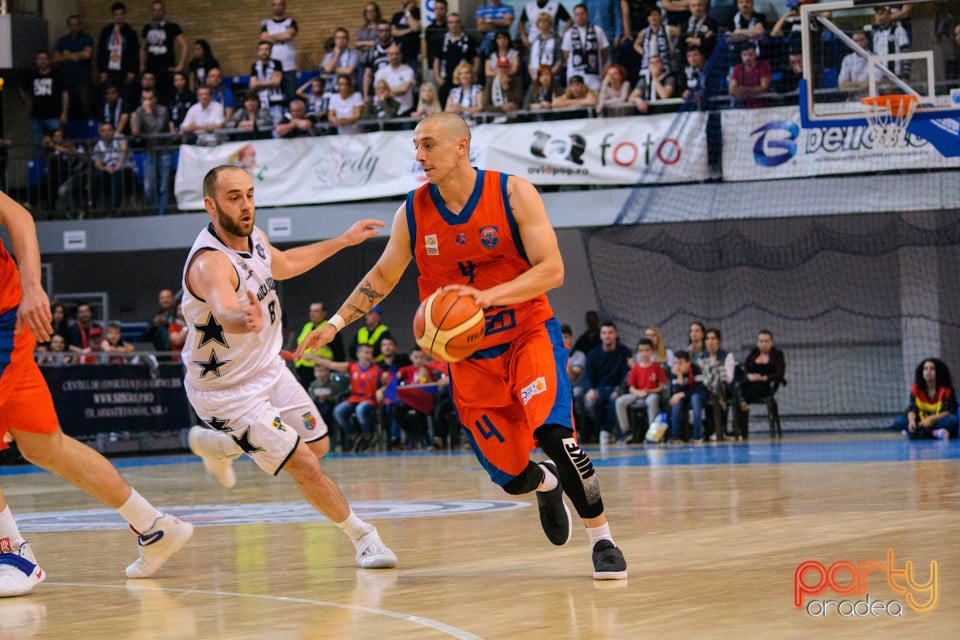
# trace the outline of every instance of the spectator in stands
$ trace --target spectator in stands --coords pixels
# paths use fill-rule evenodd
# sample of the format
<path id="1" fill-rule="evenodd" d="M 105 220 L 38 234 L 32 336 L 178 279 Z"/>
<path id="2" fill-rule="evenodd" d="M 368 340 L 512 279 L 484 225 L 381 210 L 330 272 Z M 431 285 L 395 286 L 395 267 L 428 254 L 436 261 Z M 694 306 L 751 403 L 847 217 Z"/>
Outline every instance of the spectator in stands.
<path id="1" fill-rule="evenodd" d="M 330 96 L 327 120 L 332 125 L 338 127 L 340 133 L 355 133 L 361 131 L 355 124 L 361 119 L 364 105 L 364 100 L 360 94 L 354 90 L 353 81 L 350 76 L 341 74 L 337 78 L 337 84 L 338 92 Z"/>
<path id="2" fill-rule="evenodd" d="M 98 208 L 108 208 L 111 213 L 120 207 L 123 199 L 133 193 L 136 182 L 134 158 L 128 147 L 128 142 L 124 136 L 115 134 L 113 125 L 108 122 L 102 122 L 99 128 L 100 136 L 91 153 L 94 169 L 92 178 L 95 203 Z"/>
<path id="3" fill-rule="evenodd" d="M 69 92 L 60 72 L 52 68 L 48 52 L 40 49 L 35 56 L 36 67 L 28 79 L 27 85 L 30 91 L 21 88 L 21 94 L 31 106 L 30 111 L 31 139 L 35 150 L 39 150 L 44 136 L 49 135 L 68 121 L 69 111 Z"/>
<path id="4" fill-rule="evenodd" d="M 598 98 L 595 92 L 587 87 L 582 76 L 578 75 L 573 75 L 570 79 L 566 91 L 562 94 L 556 97 L 553 102 L 553 108 L 566 108 L 579 107 L 594 108 L 598 102 Z"/>
<path id="5" fill-rule="evenodd" d="M 874 22 L 872 32 L 872 49 L 874 54 L 879 55 L 899 54 L 911 51 L 910 36 L 898 16 L 892 9 L 888 4 L 874 7 Z M 909 79 L 911 74 L 911 60 L 902 60 L 888 61 L 887 68 L 902 79 Z M 881 76 L 882 81 L 889 81 Z"/>
<path id="6" fill-rule="evenodd" d="M 702 370 L 704 385 L 708 393 L 708 400 L 711 407 L 716 407 L 717 411 L 712 411 L 711 425 L 714 432 L 707 437 L 712 441 L 717 440 L 717 432 L 725 428 L 728 402 L 734 395 L 733 384 L 736 372 L 736 361 L 733 355 L 722 348 L 722 336 L 720 330 L 716 328 L 711 328 L 706 331 L 705 343 L 708 354 L 698 362 Z M 721 419 L 724 424 L 719 424 Z"/>
<path id="7" fill-rule="evenodd" d="M 236 111 L 224 124 L 224 128 L 238 130 L 244 133 L 237 135 L 231 135 L 231 139 L 252 139 L 272 137 L 274 129 L 273 119 L 269 111 L 261 106 L 260 98 L 258 92 L 253 89 L 249 89 L 244 96 L 243 108 Z"/>
<path id="8" fill-rule="evenodd" d="M 664 368 L 665 372 L 669 374 L 672 370 L 675 360 L 675 356 L 673 351 L 665 346 L 660 329 L 654 326 L 644 329 L 644 337 L 653 343 L 654 355 L 653 360 L 659 364 Z"/>
<path id="9" fill-rule="evenodd" d="M 307 110 L 307 115 L 317 122 L 326 120 L 327 114 L 329 107 L 329 94 L 325 94 L 324 81 L 320 76 L 315 76 L 299 87 L 297 91 L 297 97 L 305 102 Z"/>
<path id="10" fill-rule="evenodd" d="M 374 95 L 370 100 L 365 103 L 362 114 L 362 119 L 389 119 L 397 117 L 400 104 L 392 97 L 389 85 L 382 79 L 374 82 Z"/>
<path id="11" fill-rule="evenodd" d="M 624 382 L 630 369 L 631 351 L 619 342 L 616 325 L 611 322 L 604 322 L 600 327 L 600 343 L 587 354 L 584 372 L 584 384 L 586 408 L 592 415 L 595 425 L 599 430 L 599 443 L 609 444 L 618 440 L 618 434 L 612 433 L 615 417 L 614 404 L 620 387 Z"/>
<path id="12" fill-rule="evenodd" d="M 519 110 L 523 104 L 524 94 L 522 81 L 519 76 L 511 72 L 512 66 L 511 62 L 505 58 L 501 58 L 495 68 L 495 74 L 488 77 L 482 98 L 482 102 L 485 111 L 498 112 L 509 112 Z"/>
<path id="13" fill-rule="evenodd" d="M 272 59 L 278 60 L 282 68 L 281 92 L 287 102 L 294 98 L 297 87 L 296 74 L 296 45 L 295 41 L 298 31 L 298 26 L 296 20 L 286 15 L 286 0 L 272 0 L 273 17 L 261 21 L 260 40 L 272 44 L 271 55 Z M 261 102 L 267 103 L 261 95 Z"/>
<path id="14" fill-rule="evenodd" d="M 497 74 L 497 66 L 501 61 L 506 60 L 509 64 L 509 74 L 512 76 L 517 76 L 520 70 L 520 56 L 516 49 L 513 48 L 508 31 L 497 31 L 494 36 L 494 44 L 485 62 L 485 77 L 490 78 Z"/>
<path id="15" fill-rule="evenodd" d="M 62 335 L 56 334 L 51 337 L 48 349 L 39 355 L 37 361 L 40 366 L 59 366 L 73 364 L 75 358 L 70 355 L 66 348 L 66 343 L 65 339 Z"/>
<path id="16" fill-rule="evenodd" d="M 473 41 L 463 30 L 463 23 L 458 13 L 450 13 L 447 17 L 447 24 L 448 30 L 441 47 L 440 55 L 434 62 L 434 76 L 438 86 L 440 101 L 446 106 L 448 96 L 454 85 L 458 83 L 457 69 L 459 65 L 465 62 L 471 66 L 475 75 L 479 67 L 479 58 L 476 46 Z"/>
<path id="17" fill-rule="evenodd" d="M 111 5 L 112 23 L 104 26 L 99 35 L 97 49 L 97 68 L 100 84 L 109 84 L 126 88 L 133 86 L 140 68 L 139 53 L 139 41 L 136 33 L 130 25 L 125 22 L 126 6 L 121 2 L 115 2 Z"/>
<path id="18" fill-rule="evenodd" d="M 672 372 L 672 379 L 670 400 L 671 412 L 671 442 L 678 443 L 684 440 L 682 430 L 683 423 L 688 411 L 692 412 L 693 426 L 690 440 L 695 444 L 702 444 L 704 438 L 703 419 L 703 407 L 707 392 L 703 384 L 702 372 L 698 364 L 691 361 L 690 353 L 681 350 L 675 353 L 675 362 Z"/>
<path id="19" fill-rule="evenodd" d="M 564 23 L 566 29 L 568 29 L 571 18 L 570 14 L 560 2 L 552 0 L 533 0 L 525 4 L 518 21 L 518 34 L 525 50 L 529 50 L 538 30 L 537 20 L 541 14 L 546 13 L 550 16 L 555 33 L 560 34 L 564 33 L 564 29 L 560 29 L 560 22 Z"/>
<path id="20" fill-rule="evenodd" d="M 770 91 L 772 79 L 772 70 L 769 62 L 765 60 L 759 60 L 756 48 L 751 44 L 741 44 L 739 55 L 742 62 L 733 67 L 728 83 L 728 89 L 729 95 L 738 99 L 738 105 L 747 108 L 761 107 L 766 105 L 767 100 L 757 97 Z M 752 0 L 739 0 L 743 2 L 752 2 Z"/>
<path id="21" fill-rule="evenodd" d="M 179 131 L 187 112 L 192 105 L 196 103 L 196 98 L 193 92 L 189 89 L 187 76 L 181 72 L 175 72 L 173 75 L 173 93 L 167 106 L 169 111 L 171 122 L 175 131 Z"/>
<path id="22" fill-rule="evenodd" d="M 68 32 L 57 40 L 54 50 L 53 59 L 54 66 L 59 70 L 70 94 L 70 119 L 80 120 L 89 118 L 92 113 L 91 66 L 94 43 L 92 37 L 82 30 L 80 15 L 72 14 L 66 20 Z"/>
<path id="23" fill-rule="evenodd" d="M 690 0 L 661 0 L 660 4 L 663 10 L 666 23 L 672 26 L 677 27 L 687 21 L 691 13 L 689 9 Z"/>
<path id="24" fill-rule="evenodd" d="M 660 55 L 650 56 L 648 67 L 640 72 L 637 86 L 629 97 L 640 113 L 647 113 L 649 109 L 649 104 L 674 97 L 676 90 L 676 82 L 673 74 L 666 69 Z"/>
<path id="25" fill-rule="evenodd" d="M 401 368 L 398 373 L 399 383 L 397 394 L 399 400 L 398 411 L 400 426 L 407 434 L 407 442 L 416 448 L 429 441 L 428 426 L 428 417 L 433 411 L 438 395 L 446 390 L 445 376 L 438 370 L 429 366 L 426 354 L 420 348 L 416 347 L 409 354 L 410 364 Z M 434 383 L 438 386 L 425 386 Z"/>
<path id="26" fill-rule="evenodd" d="M 641 58 L 639 74 L 643 74 L 648 68 L 651 58 L 659 57 L 667 71 L 671 71 L 674 43 L 678 37 L 679 31 L 677 27 L 664 24 L 660 10 L 655 6 L 648 9 L 647 18 L 648 26 L 639 33 L 634 42 L 635 51 Z"/>
<path id="27" fill-rule="evenodd" d="M 130 114 L 132 110 L 118 86 L 113 84 L 109 84 L 104 87 L 102 104 L 100 122 L 110 122 L 116 132 L 120 134 L 126 133 L 129 123 Z"/>
<path id="28" fill-rule="evenodd" d="M 211 93 L 211 99 L 223 106 L 223 115 L 224 119 L 231 117 L 236 107 L 235 97 L 232 90 L 223 85 L 223 74 L 221 68 L 211 68 L 207 73 L 205 86 L 209 88 Z M 267 107 L 266 102 L 261 105 Z M 199 99 L 199 89 L 197 92 Z"/>
<path id="29" fill-rule="evenodd" d="M 707 356 L 707 349 L 705 344 L 706 328 L 702 322 L 694 321 L 688 326 L 688 337 L 689 341 L 687 350 L 690 357 L 693 362 L 697 362 Z"/>
<path id="30" fill-rule="evenodd" d="M 305 103 L 298 98 L 291 101 L 288 108 L 283 114 L 280 121 L 276 126 L 274 131 L 277 138 L 285 138 L 308 137 L 314 135 L 314 128 L 315 123 L 312 118 L 308 115 Z"/>
<path id="31" fill-rule="evenodd" d="M 350 443 L 349 449 L 354 452 L 364 451 L 373 443 L 376 435 L 377 411 L 376 393 L 381 369 L 373 362 L 373 348 L 365 343 L 356 349 L 357 362 L 335 362 L 322 358 L 317 358 L 315 363 L 333 370 L 348 374 L 351 384 L 349 397 L 334 407 L 334 419 L 345 437 L 344 441 Z M 352 428 L 352 421 L 355 416 L 359 425 L 359 431 Z"/>
<path id="32" fill-rule="evenodd" d="M 360 63 L 359 52 L 349 46 L 349 35 L 346 29 L 338 26 L 333 35 L 333 49 L 326 53 L 320 66 L 321 73 L 325 79 L 325 93 L 332 93 L 336 92 L 336 79 L 339 74 L 347 74 L 356 79 Z"/>
<path id="33" fill-rule="evenodd" d="M 535 81 L 531 84 L 524 101 L 524 109 L 531 110 L 539 110 L 552 108 L 553 102 L 557 94 L 553 71 L 551 66 L 544 64 L 539 69 L 535 75 Z"/>
<path id="34" fill-rule="evenodd" d="M 737 403 L 735 409 L 734 430 L 738 433 L 737 440 L 746 439 L 748 434 L 749 405 L 763 400 L 772 394 L 785 379 L 785 360 L 783 352 L 774 345 L 772 332 L 762 329 L 758 334 L 756 347 L 751 350 L 744 361 L 743 368 L 746 378 L 739 383 L 736 390 Z"/>
<path id="35" fill-rule="evenodd" d="M 218 102 L 213 101 L 211 89 L 206 86 L 201 86 L 197 92 L 198 102 L 189 108 L 181 126 L 181 132 L 194 134 L 198 143 L 205 144 L 216 143 L 216 138 L 214 132 L 223 127 L 225 119 L 223 105 Z"/>
<path id="36" fill-rule="evenodd" d="M 364 7 L 361 26 L 358 27 L 355 39 L 355 45 L 358 51 L 365 52 L 374 46 L 377 39 L 377 25 L 383 21 L 382 13 L 377 3 L 373 2 L 369 2 Z"/>
<path id="37" fill-rule="evenodd" d="M 654 354 L 652 341 L 643 337 L 638 343 L 637 350 L 636 362 L 631 369 L 627 381 L 627 392 L 616 399 L 615 406 L 619 427 L 622 432 L 631 434 L 625 438 L 625 442 L 638 441 L 642 440 L 644 434 L 631 433 L 628 411 L 630 406 L 638 402 L 644 403 L 647 413 L 647 425 L 653 424 L 660 411 L 660 397 L 667 380 L 666 374 L 661 366 L 653 360 Z"/>
<path id="38" fill-rule="evenodd" d="M 434 21 L 426 27 L 425 33 L 428 75 L 431 82 L 435 84 L 436 80 L 433 76 L 434 63 L 441 55 L 444 38 L 447 32 L 447 16 L 448 4 L 446 0 L 435 0 L 433 5 L 434 11 Z"/>
<path id="39" fill-rule="evenodd" d="M 153 91 L 159 98 L 159 92 L 156 77 L 152 72 L 147 71 L 142 73 L 140 76 L 139 85 L 139 90 L 135 96 L 135 100 L 131 99 L 130 103 L 134 111 L 142 102 L 142 92 L 146 90 Z"/>
<path id="40" fill-rule="evenodd" d="M 607 67 L 604 72 L 600 90 L 596 110 L 598 114 L 602 114 L 605 107 L 612 103 L 626 103 L 630 94 L 630 83 L 626 81 L 626 71 L 620 64 L 612 64 Z"/>
<path id="41" fill-rule="evenodd" d="M 587 6 L 581 3 L 575 6 L 573 13 L 573 25 L 564 33 L 561 46 L 567 66 L 568 91 L 574 77 L 579 76 L 581 80 L 591 92 L 599 91 L 600 85 L 600 72 L 605 67 L 609 53 L 610 44 L 602 28 L 589 22 Z"/>
<path id="42" fill-rule="evenodd" d="M 68 336 L 70 321 L 67 319 L 66 308 L 62 303 L 52 303 L 51 309 L 53 333 L 50 335 L 58 335 L 62 336 L 66 339 Z"/>
<path id="43" fill-rule="evenodd" d="M 952 376 L 946 364 L 937 358 L 929 358 L 922 361 L 915 370 L 915 380 L 910 390 L 909 403 L 906 413 L 897 417 L 893 425 L 910 439 L 931 439 L 949 440 L 950 436 L 958 437 L 958 404 L 956 394 L 952 384 Z"/>
<path id="44" fill-rule="evenodd" d="M 740 43 L 747 41 L 751 42 L 756 51 L 757 43 L 763 40 L 769 28 L 765 15 L 754 10 L 755 5 L 754 0 L 737 0 L 737 12 L 726 26 L 727 30 L 725 37 L 729 42 Z"/>
<path id="45" fill-rule="evenodd" d="M 160 101 L 165 102 L 173 92 L 172 74 L 177 71 L 183 71 L 186 67 L 188 51 L 188 44 L 180 26 L 174 22 L 167 21 L 165 17 L 165 7 L 162 1 L 157 0 L 151 3 L 151 21 L 145 25 L 142 31 L 140 58 L 141 72 L 151 71 L 156 77 Z M 179 58 L 176 52 L 177 47 L 181 48 Z"/>
<path id="46" fill-rule="evenodd" d="M 124 340 L 122 336 L 121 325 L 117 322 L 110 322 L 107 324 L 105 336 L 101 342 L 100 351 L 107 353 L 115 353 L 120 354 L 134 352 L 134 345 Z M 111 364 L 123 364 L 125 360 L 123 356 L 117 356 L 108 358 L 107 362 Z"/>
<path id="47" fill-rule="evenodd" d="M 598 312 L 594 310 L 589 310 L 585 312 L 584 321 L 587 329 L 577 338 L 572 350 L 587 354 L 595 347 L 601 343 L 600 336 L 600 324 Z"/>
<path id="48" fill-rule="evenodd" d="M 368 100 L 372 94 L 374 78 L 377 71 L 389 64 L 388 53 L 390 46 L 394 44 L 391 26 L 386 22 L 381 22 L 377 28 L 377 40 L 372 48 L 368 50 L 364 62 L 364 67 L 361 86 L 363 99 Z"/>
<path id="49" fill-rule="evenodd" d="M 205 39 L 199 39 L 194 42 L 192 50 L 192 56 L 188 65 L 189 87 L 191 92 L 195 94 L 198 87 L 205 85 L 207 76 L 210 69 L 216 68 L 220 69 L 220 63 L 213 54 L 210 44 Z"/>
<path id="50" fill-rule="evenodd" d="M 380 342 L 380 347 L 382 359 L 378 363 L 380 370 L 380 385 L 377 391 L 377 401 L 380 424 L 388 435 L 391 449 L 402 448 L 401 441 L 401 408 L 397 392 L 399 383 L 399 371 L 411 364 L 411 359 L 407 354 L 399 352 L 395 340 L 388 334 L 383 336 Z"/>
<path id="51" fill-rule="evenodd" d="M 80 354 L 88 354 L 99 351 L 104 333 L 102 325 L 94 321 L 91 306 L 87 303 L 80 303 L 77 307 L 75 320 L 68 329 L 67 343 L 69 352 Z M 79 362 L 84 364 L 97 362 L 95 357 L 80 357 Z M 108 122 L 102 126 L 110 126 Z"/>
<path id="52" fill-rule="evenodd" d="M 707 96 L 707 79 L 704 66 L 705 62 L 704 55 L 699 46 L 688 46 L 686 53 L 686 66 L 684 70 L 684 88 L 681 97 L 687 101 L 693 102 L 701 109 L 706 103 Z"/>
<path id="53" fill-rule="evenodd" d="M 310 331 L 327 324 L 327 314 L 323 302 L 315 302 L 310 304 L 307 321 L 302 328 L 296 340 L 296 346 L 300 345 Z M 306 355 L 323 357 L 332 360 L 341 362 L 346 360 L 342 336 L 339 332 L 331 342 L 316 350 L 307 350 Z M 298 378 L 305 387 L 311 383 L 314 377 L 311 372 L 314 366 L 314 361 L 305 357 L 295 363 L 295 368 Z"/>
<path id="54" fill-rule="evenodd" d="M 65 139 L 63 130 L 58 128 L 53 131 L 51 135 L 44 137 L 41 144 L 46 165 L 39 189 L 39 202 L 43 207 L 70 215 L 74 213 L 81 213 L 84 200 L 84 188 L 86 180 L 85 148 Z"/>
<path id="55" fill-rule="evenodd" d="M 716 45 L 719 32 L 719 25 L 715 19 L 707 15 L 708 0 L 688 0 L 689 18 L 678 25 L 679 31 L 677 39 L 677 46 L 680 60 L 685 60 L 687 51 L 692 47 L 698 47 L 705 59 L 709 59 Z"/>
<path id="56" fill-rule="evenodd" d="M 258 92 L 260 99 L 261 107 L 269 110 L 274 126 L 279 122 L 283 114 L 284 106 L 286 102 L 283 87 L 284 69 L 281 61 L 272 57 L 272 45 L 266 41 L 259 41 L 257 49 L 257 59 L 251 66 L 249 88 Z"/>
<path id="57" fill-rule="evenodd" d="M 420 40 L 421 30 L 420 11 L 417 0 L 401 0 L 402 8 L 391 17 L 391 31 L 394 41 L 398 43 L 401 49 L 403 63 L 412 66 L 416 65 L 420 49 Z"/>
<path id="58" fill-rule="evenodd" d="M 415 111 L 410 114 L 412 117 L 419 118 L 443 111 L 435 85 L 430 82 L 424 82 L 419 89 L 418 103 Z"/>
<path id="59" fill-rule="evenodd" d="M 142 336 L 144 341 L 152 343 L 154 350 L 158 352 L 172 351 L 170 340 L 171 327 L 177 323 L 177 302 L 172 289 L 162 289 L 158 295 L 158 310 L 148 325 Z M 160 356 L 160 361 L 170 361 L 170 356 Z"/>
<path id="60" fill-rule="evenodd" d="M 374 361 L 383 361 L 380 345 L 383 338 L 391 335 L 389 329 L 382 321 L 382 311 L 379 305 L 373 307 L 365 314 L 364 325 L 358 329 L 349 348 L 349 355 L 351 359 L 359 359 L 358 352 L 358 347 L 362 345 L 368 345 L 372 347 Z"/>
<path id="61" fill-rule="evenodd" d="M 464 61 L 456 67 L 454 76 L 458 84 L 450 89 L 446 104 L 445 111 L 459 113 L 463 115 L 478 113 L 484 109 L 483 87 L 476 83 L 474 66 Z"/>
<path id="62" fill-rule="evenodd" d="M 332 443 L 331 450 L 343 451 L 343 443 L 338 435 L 341 430 L 333 428 L 336 424 L 333 412 L 335 407 L 349 390 L 350 386 L 349 380 L 342 373 L 333 371 L 322 365 L 316 365 L 305 370 L 314 376 L 307 389 L 310 396 L 317 407 L 325 423 L 331 428 L 330 437 L 336 440 Z"/>
<path id="63" fill-rule="evenodd" d="M 780 78 L 775 81 L 775 91 L 781 94 L 791 94 L 796 95 L 799 90 L 799 81 L 803 78 L 802 59 L 802 54 L 797 50 L 788 52 L 787 64 L 786 68 L 780 73 Z"/>
<path id="64" fill-rule="evenodd" d="M 614 51 L 618 48 L 623 35 L 623 23 L 622 6 L 620 0 L 585 0 L 583 3 L 592 22 L 603 30 Z"/>
<path id="65" fill-rule="evenodd" d="M 488 58 L 497 52 L 498 46 L 496 39 L 500 33 L 507 33 L 509 47 L 509 30 L 513 23 L 515 18 L 513 6 L 502 4 L 501 0 L 487 0 L 487 4 L 478 6 L 475 13 L 476 30 L 484 34 L 479 47 L 481 57 Z M 493 76 L 495 72 L 488 64 L 486 70 L 487 75 Z"/>
<path id="66" fill-rule="evenodd" d="M 554 23 L 550 13 L 544 12 L 536 17 L 536 30 L 530 38 L 528 64 L 529 78 L 537 78 L 540 72 L 540 66 L 547 66 L 552 70 L 552 78 L 556 78 L 563 68 L 564 59 L 561 49 L 561 39 L 554 30 Z"/>
<path id="67" fill-rule="evenodd" d="M 388 87 L 389 94 L 397 103 L 398 108 L 396 116 L 407 116 L 413 109 L 415 78 L 415 73 L 413 69 L 402 61 L 400 46 L 394 44 L 389 47 L 387 51 L 388 64 L 376 71 L 374 75 L 374 82 L 384 81 Z"/>
<path id="68" fill-rule="evenodd" d="M 156 91 L 144 90 L 141 95 L 141 104 L 133 114 L 131 132 L 142 144 L 146 151 L 143 163 L 143 183 L 147 205 L 157 207 L 158 215 L 164 215 L 169 202 L 169 185 L 173 167 L 173 150 L 170 137 L 174 130 L 167 108 L 159 103 Z"/>
<path id="69" fill-rule="evenodd" d="M 855 52 L 851 52 L 842 59 L 840 71 L 838 77 L 838 87 L 848 94 L 848 99 L 855 100 L 867 96 L 869 85 L 869 73 L 870 67 L 867 58 Z M 851 34 L 851 39 L 867 53 L 871 53 L 871 45 L 865 32 L 861 30 Z"/>

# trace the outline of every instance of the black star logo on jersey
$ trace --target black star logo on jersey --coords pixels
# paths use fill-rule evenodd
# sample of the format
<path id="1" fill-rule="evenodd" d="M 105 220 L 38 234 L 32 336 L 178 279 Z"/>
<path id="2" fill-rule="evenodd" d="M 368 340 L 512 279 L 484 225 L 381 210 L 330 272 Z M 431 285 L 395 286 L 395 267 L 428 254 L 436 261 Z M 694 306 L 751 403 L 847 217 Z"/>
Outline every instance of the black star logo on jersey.
<path id="1" fill-rule="evenodd" d="M 219 361 L 216 355 L 215 350 L 211 349 L 210 357 L 208 361 L 192 361 L 197 365 L 201 367 L 200 378 L 204 378 L 206 374 L 212 372 L 217 377 L 221 377 L 220 368 L 231 361 Z"/>
<path id="2" fill-rule="evenodd" d="M 207 320 L 204 324 L 195 324 L 194 327 L 202 334 L 197 348 L 203 347 L 207 343 L 212 341 L 218 343 L 224 347 L 229 348 L 224 336 L 224 328 L 217 322 L 212 313 L 210 313 Z"/>
<path id="3" fill-rule="evenodd" d="M 229 420 L 220 420 L 214 416 L 209 419 L 205 421 L 210 427 L 218 431 L 227 431 L 226 426 L 229 422 Z"/>
<path id="4" fill-rule="evenodd" d="M 245 453 L 250 454 L 261 451 L 263 451 L 263 449 L 251 443 L 249 439 L 249 429 L 246 429 L 241 436 L 234 438 L 238 445 Z"/>

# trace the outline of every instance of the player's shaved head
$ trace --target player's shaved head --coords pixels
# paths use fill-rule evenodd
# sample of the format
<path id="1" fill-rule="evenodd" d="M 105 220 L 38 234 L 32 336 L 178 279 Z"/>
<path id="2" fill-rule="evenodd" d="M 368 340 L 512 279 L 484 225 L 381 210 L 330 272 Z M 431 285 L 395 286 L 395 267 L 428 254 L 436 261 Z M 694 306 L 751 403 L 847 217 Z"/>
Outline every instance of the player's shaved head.
<path id="1" fill-rule="evenodd" d="M 429 127 L 432 130 L 440 132 L 450 139 L 455 140 L 461 138 L 465 138 L 469 141 L 471 137 L 470 129 L 466 122 L 459 114 L 447 112 L 440 112 L 428 116 L 419 123 L 416 128 L 419 132 Z"/>
<path id="2" fill-rule="evenodd" d="M 203 196 L 213 198 L 216 190 L 220 174 L 230 170 L 243 172 L 243 169 L 232 165 L 220 165 L 208 171 L 203 180 Z"/>

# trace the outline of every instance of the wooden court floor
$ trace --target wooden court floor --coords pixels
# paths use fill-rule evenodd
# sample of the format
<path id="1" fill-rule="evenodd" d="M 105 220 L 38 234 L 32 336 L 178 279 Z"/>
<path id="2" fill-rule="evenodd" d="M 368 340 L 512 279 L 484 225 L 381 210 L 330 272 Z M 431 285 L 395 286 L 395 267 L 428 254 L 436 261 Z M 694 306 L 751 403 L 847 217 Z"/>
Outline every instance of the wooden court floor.
<path id="1" fill-rule="evenodd" d="M 122 472 L 149 499 L 197 524 L 193 541 L 152 579 L 127 582 L 122 569 L 136 556 L 135 540 L 112 513 L 55 478 L 23 468 L 0 468 L 0 482 L 48 578 L 27 597 L 0 599 L 0 639 L 333 638 L 410 639 L 459 638 L 956 638 L 960 624 L 960 443 L 906 443 L 889 435 L 788 436 L 779 445 L 759 434 L 746 445 L 654 448 L 615 446 L 589 450 L 598 469 L 613 533 L 631 565 L 628 582 L 593 582 L 585 532 L 578 528 L 566 547 L 552 547 L 540 531 L 534 497 L 509 497 L 490 483 L 470 453 L 413 453 L 328 457 L 323 464 L 363 516 L 374 522 L 401 562 L 396 570 L 366 571 L 355 568 L 352 544 L 328 522 L 311 518 L 289 477 L 269 478 L 246 459 L 238 463 L 239 486 L 229 492 L 212 483 L 197 459 L 187 456 L 116 461 Z M 795 606 L 795 572 L 805 562 L 801 580 L 806 586 L 802 606 Z M 872 561 L 864 577 L 859 564 Z"/>

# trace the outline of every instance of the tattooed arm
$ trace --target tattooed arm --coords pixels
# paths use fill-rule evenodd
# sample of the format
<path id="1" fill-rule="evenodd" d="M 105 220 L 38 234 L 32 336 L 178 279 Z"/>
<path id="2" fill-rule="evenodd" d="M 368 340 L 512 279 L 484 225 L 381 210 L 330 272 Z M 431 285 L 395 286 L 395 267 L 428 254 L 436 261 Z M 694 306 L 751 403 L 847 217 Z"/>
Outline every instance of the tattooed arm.
<path id="1" fill-rule="evenodd" d="M 297 361 L 306 350 L 316 349 L 330 342 L 339 330 L 344 328 L 335 326 L 337 315 L 343 322 L 344 326 L 364 316 L 370 308 L 378 304 L 393 290 L 412 258 L 409 231 L 407 226 L 405 204 L 398 209 L 393 220 L 390 237 L 382 255 L 327 324 L 309 333 L 301 343 L 296 353 Z"/>

